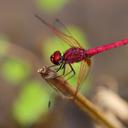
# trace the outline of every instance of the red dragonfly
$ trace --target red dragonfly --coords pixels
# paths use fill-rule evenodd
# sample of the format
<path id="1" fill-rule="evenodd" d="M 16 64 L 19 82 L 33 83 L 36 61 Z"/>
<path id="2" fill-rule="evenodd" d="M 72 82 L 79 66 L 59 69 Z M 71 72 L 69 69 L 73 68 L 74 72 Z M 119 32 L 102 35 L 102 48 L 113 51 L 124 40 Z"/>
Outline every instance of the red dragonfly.
<path id="1" fill-rule="evenodd" d="M 59 70 L 63 70 L 63 74 L 61 74 L 65 76 L 73 72 L 73 74 L 70 78 L 75 75 L 75 71 L 73 67 L 72 66 L 73 63 L 81 62 L 80 68 L 77 80 L 77 84 L 76 91 L 75 95 L 76 95 L 82 82 L 85 80 L 88 74 L 89 68 L 91 65 L 91 57 L 97 54 L 104 52 L 108 50 L 122 46 L 128 44 L 128 39 L 124 39 L 119 41 L 108 44 L 103 45 L 88 49 L 84 49 L 76 39 L 70 35 L 65 34 L 65 33 L 58 29 L 54 26 L 47 22 L 39 16 L 37 15 L 35 15 L 36 17 L 37 18 L 52 30 L 55 34 L 57 36 L 61 39 L 67 44 L 71 47 L 64 52 L 63 56 L 60 51 L 55 51 L 51 56 L 50 58 L 51 62 L 55 65 L 53 65 L 49 67 L 58 66 L 60 67 L 57 69 L 57 73 Z M 69 66 L 71 70 L 66 75 L 65 73 L 66 65 L 70 65 Z"/>

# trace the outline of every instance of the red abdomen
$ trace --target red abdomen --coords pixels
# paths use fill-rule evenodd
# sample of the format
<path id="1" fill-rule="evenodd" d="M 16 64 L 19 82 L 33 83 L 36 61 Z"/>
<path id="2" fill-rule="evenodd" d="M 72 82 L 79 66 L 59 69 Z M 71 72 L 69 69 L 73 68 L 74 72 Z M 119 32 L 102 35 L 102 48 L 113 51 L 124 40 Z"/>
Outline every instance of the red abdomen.
<path id="1" fill-rule="evenodd" d="M 66 63 L 72 63 L 82 61 L 85 57 L 85 50 L 81 48 L 71 48 L 69 49 L 64 53 L 63 58 Z"/>
<path id="2" fill-rule="evenodd" d="M 108 44 L 107 44 L 93 48 L 91 48 L 85 51 L 86 56 L 89 56 L 90 57 L 103 52 L 108 50 L 122 46 L 128 44 L 128 39 L 123 39 L 125 40 L 122 40 Z"/>

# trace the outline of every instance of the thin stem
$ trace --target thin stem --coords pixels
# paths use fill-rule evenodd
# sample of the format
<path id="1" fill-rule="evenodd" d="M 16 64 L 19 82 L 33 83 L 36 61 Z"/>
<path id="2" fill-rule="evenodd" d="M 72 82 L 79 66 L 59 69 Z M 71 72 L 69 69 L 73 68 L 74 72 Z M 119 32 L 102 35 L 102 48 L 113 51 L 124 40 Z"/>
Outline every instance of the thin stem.
<path id="1" fill-rule="evenodd" d="M 86 113 L 88 113 L 89 116 L 98 123 L 99 123 L 105 127 L 108 128 L 119 128 L 114 124 L 113 123 L 113 122 L 107 118 L 103 112 L 96 106 L 85 97 L 79 93 L 78 92 L 74 100 L 71 101 L 73 101 L 77 104 L 76 105 Z M 68 96 L 66 95 L 71 96 L 73 97 L 75 94 L 75 89 L 70 86 L 68 82 L 64 81 L 63 77 L 55 78 L 53 78 L 53 74 L 56 74 L 53 70 L 49 69 L 48 68 L 44 66 L 43 68 L 38 70 L 38 71 L 41 75 L 47 82 L 51 84 L 60 91 L 63 95 Z M 51 76 L 52 73 L 52 77 L 48 77 Z"/>

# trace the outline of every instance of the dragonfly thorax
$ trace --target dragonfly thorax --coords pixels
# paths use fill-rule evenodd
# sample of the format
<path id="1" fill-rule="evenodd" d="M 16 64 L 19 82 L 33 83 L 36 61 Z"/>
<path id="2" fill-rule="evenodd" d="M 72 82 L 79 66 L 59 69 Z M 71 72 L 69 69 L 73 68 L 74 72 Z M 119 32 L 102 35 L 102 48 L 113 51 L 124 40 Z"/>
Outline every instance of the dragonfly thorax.
<path id="1" fill-rule="evenodd" d="M 76 47 L 72 48 L 70 48 L 66 51 L 65 52 L 63 56 L 64 61 L 66 61 L 66 63 L 74 63 L 79 62 L 85 59 L 86 59 L 85 52 L 86 51 L 82 48 Z"/>
<path id="2" fill-rule="evenodd" d="M 62 63 L 62 59 L 61 52 L 60 51 L 56 51 L 51 55 L 50 59 L 52 63 L 56 65 L 60 65 Z"/>

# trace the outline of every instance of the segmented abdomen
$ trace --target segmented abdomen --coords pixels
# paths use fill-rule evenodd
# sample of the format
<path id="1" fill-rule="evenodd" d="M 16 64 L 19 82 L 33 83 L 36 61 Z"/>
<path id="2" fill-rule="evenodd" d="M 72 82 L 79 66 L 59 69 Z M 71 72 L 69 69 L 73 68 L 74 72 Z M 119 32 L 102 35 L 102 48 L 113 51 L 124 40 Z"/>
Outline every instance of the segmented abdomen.
<path id="1" fill-rule="evenodd" d="M 122 40 L 108 44 L 96 47 L 95 48 L 91 48 L 85 51 L 85 54 L 90 57 L 99 53 L 101 53 L 108 50 L 122 46 L 128 44 L 128 39 L 123 39 L 125 40 Z"/>

